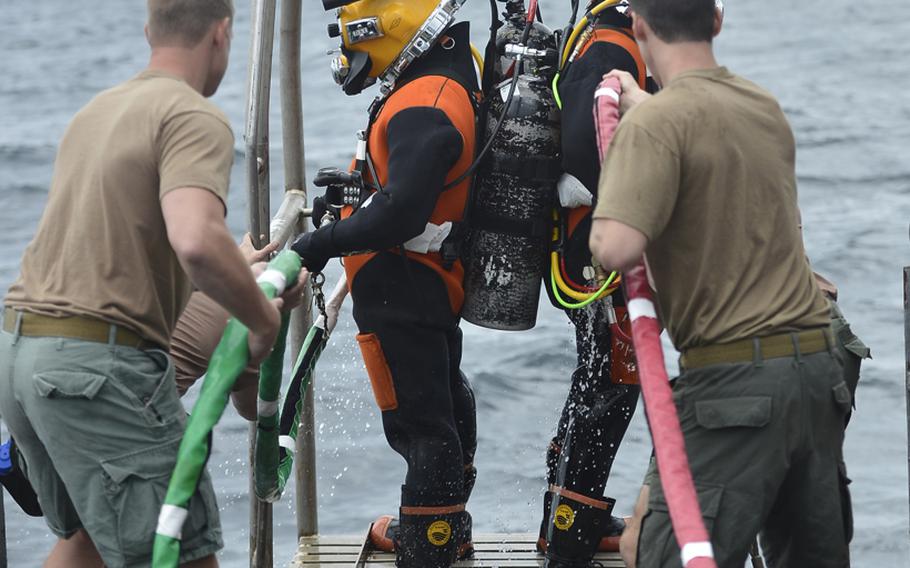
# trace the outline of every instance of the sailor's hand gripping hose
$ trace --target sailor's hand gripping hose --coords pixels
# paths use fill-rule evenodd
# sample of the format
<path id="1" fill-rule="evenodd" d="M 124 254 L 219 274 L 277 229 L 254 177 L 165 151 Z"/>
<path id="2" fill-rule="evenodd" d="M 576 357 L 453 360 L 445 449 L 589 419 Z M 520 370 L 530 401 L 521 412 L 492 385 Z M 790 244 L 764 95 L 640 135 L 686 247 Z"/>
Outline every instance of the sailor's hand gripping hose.
<path id="1" fill-rule="evenodd" d="M 661 484 L 667 501 L 672 526 L 681 550 L 682 563 L 685 568 L 716 568 L 712 547 L 702 516 L 686 452 L 685 445 L 665 365 L 660 338 L 660 328 L 644 263 L 622 275 L 629 316 L 632 322 L 632 333 L 640 377 L 640 382 L 656 455 Z M 606 77 L 595 93 L 594 116 L 600 154 L 602 163 L 619 121 L 620 80 L 615 77 Z"/>

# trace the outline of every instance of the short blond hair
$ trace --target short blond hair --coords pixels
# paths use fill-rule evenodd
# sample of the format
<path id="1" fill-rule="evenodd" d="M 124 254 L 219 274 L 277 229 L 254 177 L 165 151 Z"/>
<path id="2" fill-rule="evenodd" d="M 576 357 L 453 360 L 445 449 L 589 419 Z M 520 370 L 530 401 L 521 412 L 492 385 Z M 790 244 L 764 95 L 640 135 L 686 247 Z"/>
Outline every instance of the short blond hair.
<path id="1" fill-rule="evenodd" d="M 233 0 L 148 0 L 148 19 L 149 39 L 152 45 L 171 44 L 178 44 L 191 47 L 197 45 L 209 30 L 213 23 L 233 16 Z"/>

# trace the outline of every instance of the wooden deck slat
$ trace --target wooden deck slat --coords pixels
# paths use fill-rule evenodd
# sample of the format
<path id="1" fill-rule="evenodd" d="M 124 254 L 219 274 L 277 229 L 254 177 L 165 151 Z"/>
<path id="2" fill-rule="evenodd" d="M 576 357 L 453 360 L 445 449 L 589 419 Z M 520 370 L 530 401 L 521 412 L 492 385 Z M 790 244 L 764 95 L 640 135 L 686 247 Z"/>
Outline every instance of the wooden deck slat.
<path id="1" fill-rule="evenodd" d="M 542 568 L 544 558 L 535 551 L 536 534 L 485 534 L 474 536 L 475 554 L 474 558 L 456 563 L 455 568 Z M 353 568 L 356 564 L 365 537 L 345 535 L 341 536 L 322 536 L 302 538 L 297 553 L 289 568 L 313 568 L 323 566 L 330 568 L 345 566 Z M 364 566 L 390 568 L 394 566 L 394 555 L 374 551 Z M 598 554 L 595 559 L 603 564 L 604 568 L 622 568 L 624 565 L 617 553 Z"/>

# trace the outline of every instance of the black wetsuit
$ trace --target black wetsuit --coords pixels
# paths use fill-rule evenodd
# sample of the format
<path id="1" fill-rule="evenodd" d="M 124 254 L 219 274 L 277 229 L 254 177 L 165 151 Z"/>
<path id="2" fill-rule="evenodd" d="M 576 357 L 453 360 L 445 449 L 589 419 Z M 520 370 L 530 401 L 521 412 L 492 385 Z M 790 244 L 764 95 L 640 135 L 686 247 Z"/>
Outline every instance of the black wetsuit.
<path id="1" fill-rule="evenodd" d="M 459 173 L 452 168 L 466 169 L 465 139 L 473 140 L 474 106 L 457 109 L 470 115 L 471 133 L 460 131 L 449 117 L 453 85 L 467 94 L 477 90 L 467 24 L 458 24 L 445 33 L 455 41 L 452 50 L 437 46 L 409 67 L 371 125 L 370 149 L 384 186 L 351 216 L 321 228 L 294 248 L 305 260 L 334 257 L 357 251 L 379 251 L 353 273 L 351 268 L 358 257 L 346 258 L 353 302 L 353 315 L 361 333 L 359 339 L 382 416 L 383 427 L 390 446 L 407 461 L 408 467 L 401 498 L 402 542 L 412 549 L 420 544 L 408 543 L 405 531 L 409 515 L 431 515 L 423 509 L 464 506 L 474 480 L 473 460 L 477 442 L 474 394 L 461 369 L 462 338 L 457 307 L 451 303 L 451 281 L 447 282 L 438 270 L 406 253 L 403 244 L 422 233 L 433 215 L 438 215 L 444 195 L 459 188 L 446 189 L 446 178 Z M 399 566 L 446 566 L 445 560 L 415 556 L 399 560 Z M 388 158 L 381 163 L 373 145 L 384 129 Z M 448 514 L 440 516 L 456 531 L 461 521 Z M 416 529 L 420 542 L 427 542 L 427 528 Z M 464 205 L 447 207 L 460 218 Z M 419 90 L 407 88 L 423 80 Z M 372 360 L 367 351 L 374 349 Z"/>

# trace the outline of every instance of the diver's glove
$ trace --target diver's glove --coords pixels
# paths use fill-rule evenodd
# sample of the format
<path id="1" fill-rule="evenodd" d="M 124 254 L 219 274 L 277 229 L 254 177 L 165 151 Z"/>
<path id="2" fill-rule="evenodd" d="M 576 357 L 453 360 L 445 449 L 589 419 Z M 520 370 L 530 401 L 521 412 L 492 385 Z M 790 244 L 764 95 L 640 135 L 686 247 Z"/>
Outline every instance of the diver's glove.
<path id="1" fill-rule="evenodd" d="M 321 225 L 323 219 L 328 212 L 329 214 L 329 207 L 326 201 L 323 197 L 317 197 L 313 199 L 311 220 L 314 227 L 318 229 Z"/>
<path id="2" fill-rule="evenodd" d="M 330 219 L 336 221 L 340 219 L 340 214 L 341 210 L 344 205 L 344 187 L 336 184 L 327 185 L 324 196 L 316 197 L 313 201 L 311 218 L 314 227 L 319 228 L 328 214 Z"/>
<path id="3" fill-rule="evenodd" d="M 302 265 L 311 273 L 322 272 L 330 258 L 337 255 L 331 243 L 331 238 L 334 222 L 323 225 L 319 230 L 298 235 L 290 248 L 301 257 Z"/>

